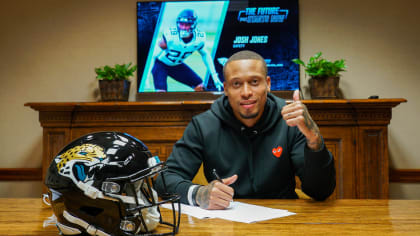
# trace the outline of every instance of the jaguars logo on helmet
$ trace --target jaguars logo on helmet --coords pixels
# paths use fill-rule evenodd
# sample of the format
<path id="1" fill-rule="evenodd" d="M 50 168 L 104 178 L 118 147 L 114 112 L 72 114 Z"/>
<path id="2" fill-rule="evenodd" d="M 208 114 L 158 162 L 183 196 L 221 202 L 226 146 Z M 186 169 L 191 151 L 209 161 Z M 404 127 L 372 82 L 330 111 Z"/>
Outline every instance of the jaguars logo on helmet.
<path id="1" fill-rule="evenodd" d="M 91 144 L 85 144 L 73 147 L 62 154 L 57 156 L 54 160 L 57 164 L 57 169 L 60 174 L 72 179 L 76 184 L 79 180 L 85 182 L 89 181 L 93 176 L 88 176 L 87 173 L 90 172 L 90 168 L 91 168 L 102 163 L 102 161 L 107 158 L 104 152 L 103 153 L 103 148 L 97 145 Z M 73 172 L 74 169 L 77 172 Z"/>

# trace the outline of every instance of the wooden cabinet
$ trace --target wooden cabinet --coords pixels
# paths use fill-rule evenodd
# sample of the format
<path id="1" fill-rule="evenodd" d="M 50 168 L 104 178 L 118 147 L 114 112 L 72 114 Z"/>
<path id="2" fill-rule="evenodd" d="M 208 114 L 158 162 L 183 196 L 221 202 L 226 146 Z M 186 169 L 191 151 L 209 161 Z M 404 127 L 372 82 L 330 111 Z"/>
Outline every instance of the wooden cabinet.
<path id="1" fill-rule="evenodd" d="M 404 99 L 355 99 L 351 100 L 304 100 L 313 118 L 320 128 L 327 146 L 334 155 L 337 173 L 337 186 L 332 198 L 388 198 L 389 175 L 387 127 L 390 122 L 392 108 L 407 100 Z M 43 129 L 43 180 L 50 161 L 68 142 L 87 133 L 98 131 L 117 131 L 126 132 L 141 139 L 149 148 L 152 153 L 159 156 L 162 160 L 166 160 L 172 149 L 173 144 L 181 137 L 186 126 L 193 116 L 206 110 L 210 107 L 212 101 L 186 101 L 182 102 L 92 102 L 78 103 L 74 102 L 66 103 L 28 103 L 24 105 L 39 111 L 39 120 Z"/>

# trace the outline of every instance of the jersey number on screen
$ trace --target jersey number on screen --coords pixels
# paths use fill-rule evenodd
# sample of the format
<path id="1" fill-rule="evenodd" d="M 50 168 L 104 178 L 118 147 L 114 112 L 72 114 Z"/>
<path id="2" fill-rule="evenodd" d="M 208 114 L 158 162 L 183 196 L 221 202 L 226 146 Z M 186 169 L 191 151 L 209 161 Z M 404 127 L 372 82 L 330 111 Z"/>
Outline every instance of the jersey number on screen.
<path id="1" fill-rule="evenodd" d="M 166 57 L 171 61 L 174 63 L 182 63 L 183 60 L 193 53 L 194 52 L 188 51 L 182 52 L 175 50 L 170 50 L 166 53 Z"/>

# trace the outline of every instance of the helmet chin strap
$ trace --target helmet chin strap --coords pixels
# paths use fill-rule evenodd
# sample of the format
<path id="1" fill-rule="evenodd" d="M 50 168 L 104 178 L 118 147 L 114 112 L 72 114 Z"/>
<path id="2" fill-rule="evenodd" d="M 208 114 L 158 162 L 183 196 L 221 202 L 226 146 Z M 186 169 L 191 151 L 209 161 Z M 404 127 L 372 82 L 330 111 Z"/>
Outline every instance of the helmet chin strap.
<path id="1" fill-rule="evenodd" d="M 77 217 L 73 216 L 65 210 L 63 212 L 63 217 L 68 221 L 74 224 L 76 224 L 86 229 L 86 232 L 90 234 L 90 235 L 99 236 L 110 236 L 112 235 L 108 234 L 101 230 L 100 229 L 96 229 L 96 227 Z"/>
<path id="2" fill-rule="evenodd" d="M 186 30 L 181 30 L 180 29 L 179 34 L 181 38 L 186 38 L 191 37 L 191 35 L 192 33 Z"/>

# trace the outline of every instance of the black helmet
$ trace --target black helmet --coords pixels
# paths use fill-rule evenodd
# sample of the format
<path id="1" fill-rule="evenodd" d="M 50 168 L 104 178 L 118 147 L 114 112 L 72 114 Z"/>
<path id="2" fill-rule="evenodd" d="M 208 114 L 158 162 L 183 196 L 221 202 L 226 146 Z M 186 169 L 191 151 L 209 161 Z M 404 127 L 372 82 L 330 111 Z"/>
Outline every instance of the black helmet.
<path id="1" fill-rule="evenodd" d="M 194 10 L 188 9 L 184 9 L 186 10 L 181 11 L 178 16 L 177 19 L 177 28 L 179 32 L 181 38 L 185 38 L 190 37 L 193 33 L 196 27 L 197 23 L 197 15 Z M 183 29 L 181 25 L 181 24 L 185 24 L 189 26 L 188 29 Z"/>
<path id="2" fill-rule="evenodd" d="M 179 205 L 179 195 L 171 195 L 159 196 L 167 200 L 159 201 L 157 192 L 153 189 L 153 177 L 166 169 L 165 163 L 159 161 L 158 157 L 153 157 L 146 146 L 138 139 L 125 133 L 115 132 L 98 132 L 83 136 L 71 142 L 53 159 L 48 170 L 45 183 L 49 190 L 49 197 L 54 213 L 57 218 L 56 225 L 63 235 L 83 234 L 87 233 L 91 235 L 137 235 L 146 233 L 149 235 L 160 223 L 169 226 L 170 230 L 164 234 L 176 234 L 179 226 L 179 212 L 177 218 L 174 206 L 175 201 Z M 169 213 L 172 223 L 164 222 L 159 206 L 164 203 L 169 203 L 173 210 Z"/>

